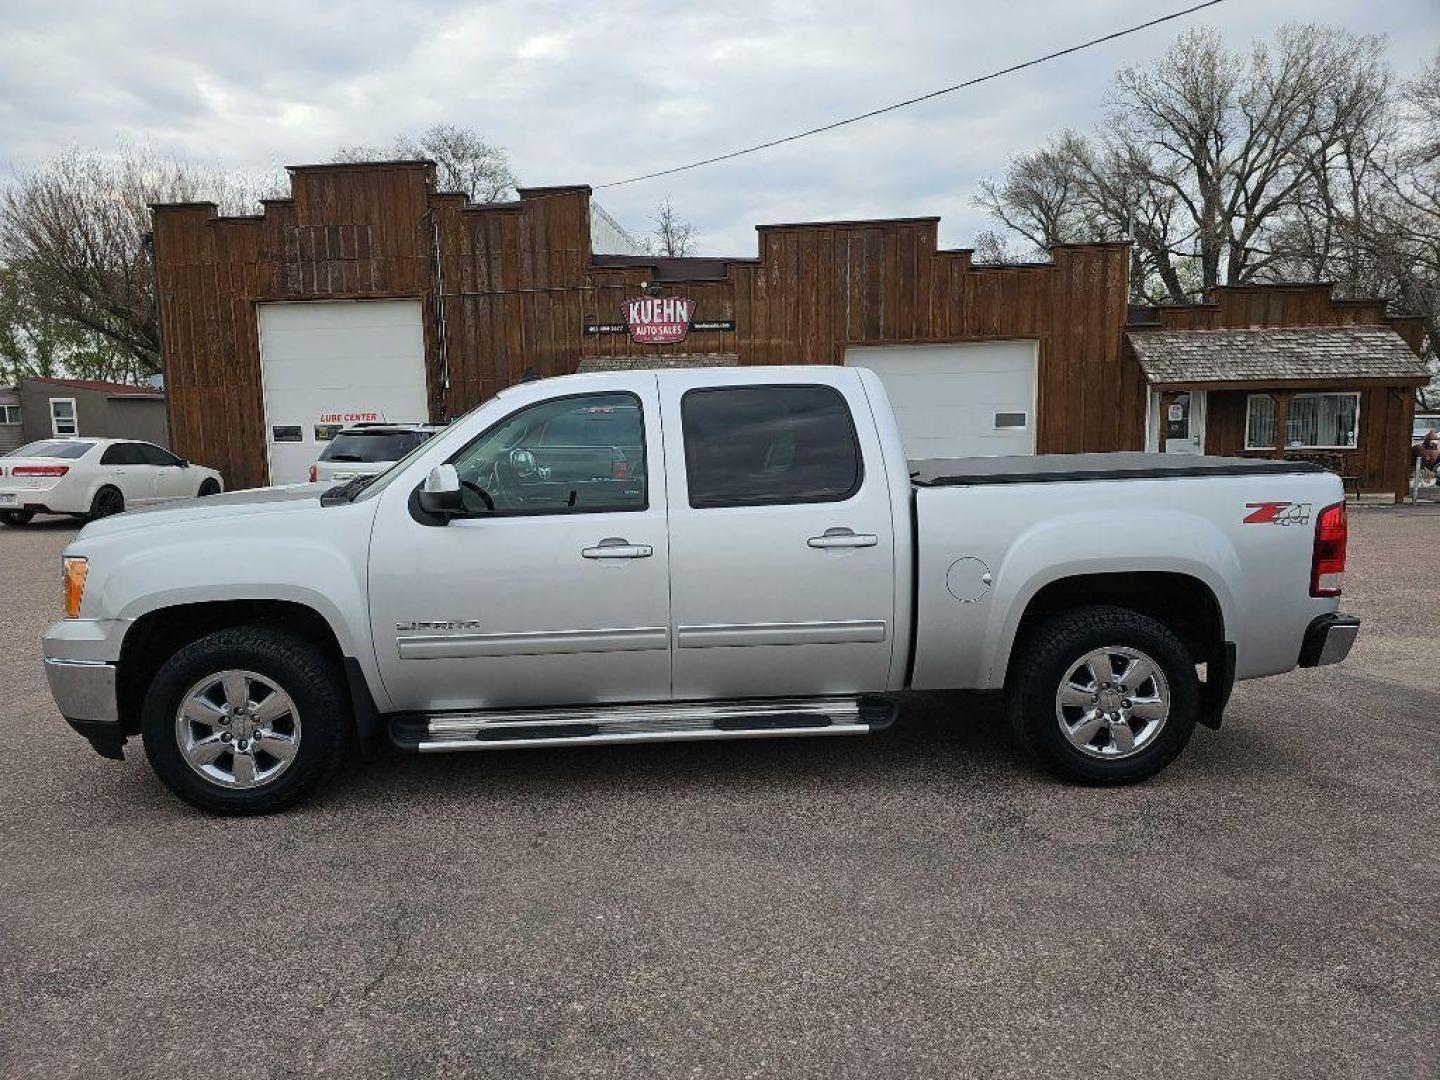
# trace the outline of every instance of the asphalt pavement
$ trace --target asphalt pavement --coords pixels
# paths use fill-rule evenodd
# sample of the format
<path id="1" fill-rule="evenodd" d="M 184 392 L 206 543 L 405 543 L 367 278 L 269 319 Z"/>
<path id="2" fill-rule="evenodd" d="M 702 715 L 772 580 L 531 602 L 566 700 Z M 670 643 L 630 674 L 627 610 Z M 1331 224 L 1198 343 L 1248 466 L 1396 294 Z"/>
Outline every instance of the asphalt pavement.
<path id="1" fill-rule="evenodd" d="M 124 763 L 102 760 L 58 718 L 44 684 L 37 639 L 58 606 L 58 554 L 75 529 L 68 521 L 0 532 L 0 1077 L 941 1077 L 1437 1077 L 1440 1063 L 1440 506 L 1354 511 L 1346 606 L 1366 623 L 1348 663 L 1238 686 L 1221 732 L 1201 730 L 1176 765 L 1147 785 L 1103 791 L 1062 785 L 1035 771 L 1014 748 L 991 696 L 929 695 L 907 699 L 898 725 L 879 737 L 605 748 L 369 760 L 347 768 L 321 796 L 286 815 L 250 821 L 207 818 L 168 795 L 132 743 Z"/>

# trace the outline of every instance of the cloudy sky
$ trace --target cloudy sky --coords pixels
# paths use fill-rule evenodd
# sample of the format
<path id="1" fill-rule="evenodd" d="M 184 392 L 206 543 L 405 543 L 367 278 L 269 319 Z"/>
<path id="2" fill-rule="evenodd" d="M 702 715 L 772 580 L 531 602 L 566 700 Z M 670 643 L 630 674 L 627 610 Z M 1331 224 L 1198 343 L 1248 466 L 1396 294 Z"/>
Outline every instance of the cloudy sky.
<path id="1" fill-rule="evenodd" d="M 111 148 L 118 139 L 146 142 L 161 151 L 250 171 L 327 159 L 340 144 L 381 143 L 440 121 L 470 126 L 507 149 L 524 184 L 603 183 L 723 152 L 922 93 L 1184 7 L 1188 0 L 972 0 L 920 3 L 826 0 L 761 3 L 611 2 L 442 3 L 437 0 L 368 0 L 358 3 L 181 4 L 0 0 L 0 165 L 21 170 L 69 143 Z M 633 231 L 644 231 L 657 200 L 667 195 L 699 229 L 705 254 L 752 255 L 757 222 L 942 214 L 941 242 L 961 247 L 989 224 L 970 202 L 978 181 L 1059 128 L 1094 125 L 1116 68 L 1153 59 L 1182 28 L 1174 23 L 884 117 L 704 170 L 596 192 L 596 198 Z M 1440 5 L 1431 0 L 1230 0 L 1189 19 L 1214 25 L 1238 48 L 1290 21 L 1316 21 L 1387 36 L 1395 69 L 1411 75 L 1440 44 Z"/>

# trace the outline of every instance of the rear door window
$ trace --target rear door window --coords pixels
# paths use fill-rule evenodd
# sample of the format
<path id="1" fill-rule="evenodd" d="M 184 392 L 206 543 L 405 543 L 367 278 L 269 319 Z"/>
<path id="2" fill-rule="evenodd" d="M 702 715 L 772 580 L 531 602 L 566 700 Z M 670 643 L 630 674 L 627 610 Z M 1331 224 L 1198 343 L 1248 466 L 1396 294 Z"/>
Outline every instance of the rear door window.
<path id="1" fill-rule="evenodd" d="M 166 467 L 174 467 L 180 465 L 180 459 L 162 448 L 148 443 L 137 444 L 142 459 L 145 464 Z"/>
<path id="2" fill-rule="evenodd" d="M 100 460 L 100 465 L 111 466 L 130 466 L 148 464 L 143 459 L 140 446 L 134 443 L 117 443 L 106 448 Z"/>
<path id="3" fill-rule="evenodd" d="M 695 508 L 844 501 L 858 492 L 864 475 L 857 435 L 847 402 L 835 388 L 818 384 L 708 388 L 687 391 L 681 403 L 689 504 Z"/>

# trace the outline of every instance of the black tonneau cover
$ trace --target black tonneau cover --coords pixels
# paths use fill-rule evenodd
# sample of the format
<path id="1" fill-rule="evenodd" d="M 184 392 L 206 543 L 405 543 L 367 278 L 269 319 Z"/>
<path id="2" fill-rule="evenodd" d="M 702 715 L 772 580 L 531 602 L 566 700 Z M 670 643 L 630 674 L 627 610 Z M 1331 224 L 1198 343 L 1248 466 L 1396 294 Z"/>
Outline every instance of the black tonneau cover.
<path id="1" fill-rule="evenodd" d="M 1159 479 L 1311 473 L 1325 471 L 1318 463 L 1301 461 L 1135 452 L 1062 454 L 918 460 L 908 463 L 915 486 L 931 487 L 1137 479 Z"/>

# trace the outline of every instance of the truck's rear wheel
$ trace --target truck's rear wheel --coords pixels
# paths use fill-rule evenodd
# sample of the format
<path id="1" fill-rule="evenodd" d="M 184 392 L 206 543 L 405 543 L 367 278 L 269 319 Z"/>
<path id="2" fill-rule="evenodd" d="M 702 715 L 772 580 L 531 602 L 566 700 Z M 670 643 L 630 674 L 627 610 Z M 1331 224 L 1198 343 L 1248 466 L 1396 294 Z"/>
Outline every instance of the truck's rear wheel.
<path id="1" fill-rule="evenodd" d="M 295 803 L 321 782 L 337 767 L 350 737 L 349 715 L 342 683 L 331 659 L 311 642 L 274 628 L 250 626 L 219 630 L 180 649 L 160 668 L 147 694 L 142 717 L 143 742 L 152 767 L 169 788 L 192 805 L 211 812 L 236 815 L 269 813 Z"/>
<path id="2" fill-rule="evenodd" d="M 1010 719 L 1019 738 L 1048 768 L 1066 777 L 1091 784 L 1122 784 L 1143 780 L 1162 770 L 1183 750 L 1193 731 L 1200 699 L 1194 663 L 1177 637 L 1164 625 L 1140 613 L 1117 607 L 1091 606 L 1054 614 L 1032 627 L 1018 647 L 1016 664 L 1008 689 Z"/>

